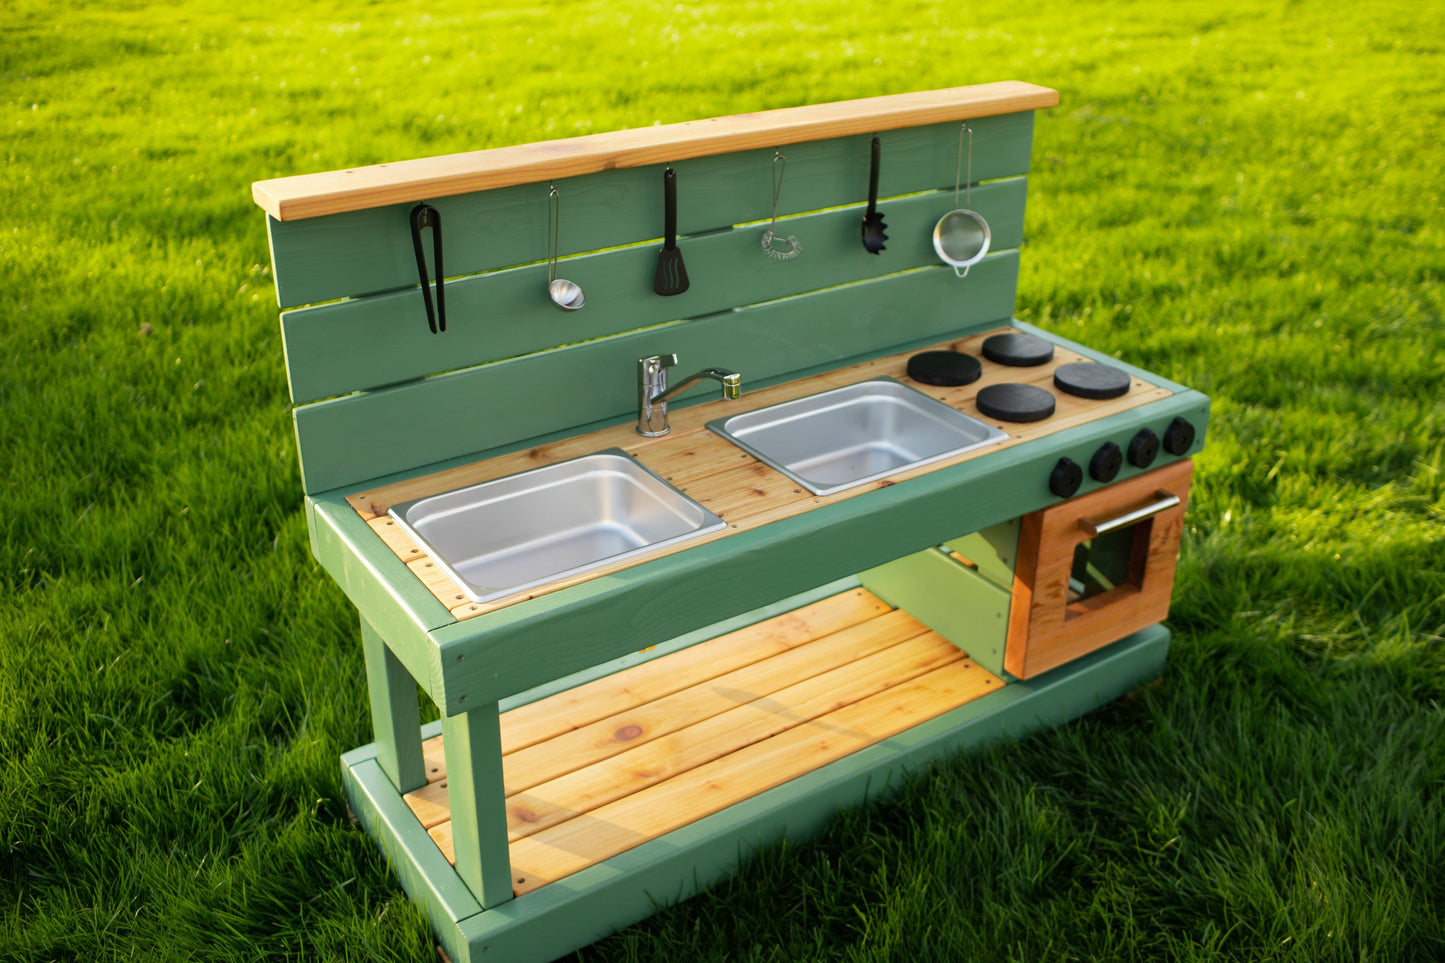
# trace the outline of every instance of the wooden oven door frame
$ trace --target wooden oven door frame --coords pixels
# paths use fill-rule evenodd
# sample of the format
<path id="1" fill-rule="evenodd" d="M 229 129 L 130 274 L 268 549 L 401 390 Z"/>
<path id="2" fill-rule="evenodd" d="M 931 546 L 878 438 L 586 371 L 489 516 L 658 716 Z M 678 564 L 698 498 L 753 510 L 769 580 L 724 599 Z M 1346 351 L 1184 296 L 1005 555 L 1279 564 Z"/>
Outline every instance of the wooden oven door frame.
<path id="1" fill-rule="evenodd" d="M 1030 678 L 1164 619 L 1168 612 L 1192 473 L 1193 461 L 1186 459 L 1024 516 L 1021 523 L 1004 663 L 1006 671 L 1021 679 Z M 1147 514 L 1130 526 L 1134 532 L 1127 582 L 1088 599 L 1070 602 L 1068 585 L 1076 548 L 1110 521 L 1135 512 Z M 1151 512 L 1172 497 L 1178 504 Z"/>

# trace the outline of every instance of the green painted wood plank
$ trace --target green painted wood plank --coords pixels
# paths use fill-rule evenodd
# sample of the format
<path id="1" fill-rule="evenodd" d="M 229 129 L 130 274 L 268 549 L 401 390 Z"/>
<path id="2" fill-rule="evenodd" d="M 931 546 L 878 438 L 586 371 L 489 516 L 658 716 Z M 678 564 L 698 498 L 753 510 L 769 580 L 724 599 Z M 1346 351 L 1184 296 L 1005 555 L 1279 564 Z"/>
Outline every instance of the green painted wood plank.
<path id="1" fill-rule="evenodd" d="M 1132 432 L 1138 409 L 1058 432 L 1050 446 L 1024 445 L 1005 449 L 790 518 L 533 599 L 434 631 L 444 678 L 445 714 L 463 710 L 462 695 L 473 701 L 503 697 L 776 600 L 929 547 L 945 535 L 995 524 L 1059 501 L 1047 489 L 1048 472 L 1061 452 L 1080 461 L 1104 440 Z M 1201 395 L 1187 393 L 1149 404 L 1146 416 L 1165 424 L 1176 414 L 1196 413 L 1208 403 Z M 548 652 L 545 666 L 533 656 L 538 650 Z"/>
<path id="2" fill-rule="evenodd" d="M 341 497 L 333 494 L 308 500 L 312 536 L 316 557 L 357 608 L 363 621 L 374 628 L 406 672 L 426 689 L 435 702 L 443 698 L 437 651 L 427 630 L 455 621 L 451 615 Z"/>
<path id="3" fill-rule="evenodd" d="M 411 203 L 285 223 L 267 219 L 279 305 L 289 307 L 413 286 L 418 282 L 408 220 Z M 547 184 L 532 184 L 433 200 L 443 222 L 444 264 L 453 277 L 545 259 L 547 246 Z M 662 237 L 661 167 L 640 167 L 557 181 L 562 202 L 561 251 L 569 255 Z M 695 234 L 769 217 L 772 199 L 771 180 L 773 150 L 740 152 L 677 162 L 680 233 Z M 787 146 L 788 168 L 780 204 L 782 213 L 795 213 L 866 201 L 870 137 L 849 137 Z M 955 177 L 958 124 L 942 124 L 884 132 L 879 193 L 884 197 L 953 186 Z M 977 182 L 1022 175 L 1028 172 L 1033 127 L 1033 111 L 970 120 L 975 131 L 973 173 Z"/>
<path id="4" fill-rule="evenodd" d="M 652 915 L 659 907 L 683 900 L 735 871 L 741 862 L 780 837 L 803 838 L 825 827 L 842 808 L 885 796 L 907 776 L 958 754 L 1069 721 L 1160 675 L 1168 654 L 1169 632 L 1155 625 L 1088 656 L 1025 683 L 1017 682 L 894 737 L 513 901 L 462 920 L 456 927 L 468 952 L 454 963 L 482 963 L 500 958 L 516 963 L 545 963 Z"/>
<path id="5" fill-rule="evenodd" d="M 473 706 L 468 712 L 443 718 L 443 743 L 447 768 L 447 785 L 456 871 L 483 907 L 490 908 L 513 899 L 503 779 L 499 705 L 495 703 Z"/>
<path id="6" fill-rule="evenodd" d="M 1003 664 L 1011 594 L 937 550 L 931 548 L 859 573 L 857 577 L 860 584 L 892 606 L 902 609 L 967 653 L 978 664 L 996 675 L 1005 676 Z"/>
<path id="7" fill-rule="evenodd" d="M 405 890 L 423 909 L 445 946 L 447 931 L 455 932 L 455 922 L 479 914 L 481 906 L 413 814 L 380 767 L 367 751 L 375 747 L 363 747 L 342 758 L 342 783 L 348 804 L 363 829 L 378 843 Z M 447 952 L 464 952 L 465 946 L 453 941 Z"/>
<path id="8" fill-rule="evenodd" d="M 942 265 L 764 304 L 439 376 L 389 389 L 302 406 L 294 411 L 304 486 L 313 494 L 541 435 L 636 412 L 636 359 L 652 354 L 677 353 L 683 371 L 713 365 L 741 371 L 743 385 L 834 362 L 974 326 L 1003 321 L 1011 315 L 1017 281 L 1018 252 L 1008 251 L 984 259 L 963 281 Z"/>
<path id="9" fill-rule="evenodd" d="M 800 238 L 803 255 L 789 262 L 768 259 L 759 246 L 765 224 L 725 231 L 679 241 L 692 285 L 684 294 L 663 298 L 652 292 L 658 249 L 653 245 L 614 250 L 562 261 L 557 273 L 579 284 L 587 295 L 587 307 L 574 313 L 561 310 L 547 296 L 548 265 L 540 264 L 473 277 L 446 285 L 447 332 L 434 336 L 427 323 L 423 303 L 415 289 L 283 313 L 282 326 L 292 401 L 303 403 L 687 318 L 940 263 L 932 244 L 933 225 L 954 206 L 952 190 L 902 198 L 879 205 L 890 229 L 887 250 L 876 256 L 861 247 L 859 226 L 865 206 L 853 206 L 780 221 L 780 231 Z M 1002 252 L 1022 244 L 1026 193 L 1025 178 L 1010 178 L 975 189 L 970 203 L 990 224 L 993 251 Z"/>
<path id="10" fill-rule="evenodd" d="M 402 794 L 426 785 L 426 770 L 419 731 L 420 721 L 416 682 L 386 645 L 374 628 L 363 618 L 360 622 L 378 764 Z"/>

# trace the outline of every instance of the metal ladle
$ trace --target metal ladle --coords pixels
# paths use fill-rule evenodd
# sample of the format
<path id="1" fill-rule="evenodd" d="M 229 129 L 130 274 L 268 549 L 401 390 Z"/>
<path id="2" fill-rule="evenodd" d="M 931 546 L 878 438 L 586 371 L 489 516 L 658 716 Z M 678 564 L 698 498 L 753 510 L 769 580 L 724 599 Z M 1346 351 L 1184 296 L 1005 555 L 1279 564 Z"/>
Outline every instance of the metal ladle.
<path id="1" fill-rule="evenodd" d="M 933 243 L 938 256 L 946 263 L 954 267 L 956 275 L 961 278 L 966 277 L 969 269 L 987 254 L 991 238 L 989 226 L 982 216 L 968 208 L 971 196 L 971 174 L 972 130 L 966 123 L 961 125 L 959 145 L 959 162 L 956 176 L 954 202 L 955 209 L 944 215 L 937 223 L 933 232 Z M 963 133 L 968 132 L 968 173 L 964 208 L 958 208 L 958 197 L 962 172 L 964 151 Z"/>
<path id="2" fill-rule="evenodd" d="M 577 310 L 585 305 L 585 297 L 580 287 L 572 281 L 557 277 L 558 248 L 560 244 L 560 203 L 559 192 L 552 184 L 549 188 L 548 279 L 548 293 L 554 303 L 565 310 Z"/>

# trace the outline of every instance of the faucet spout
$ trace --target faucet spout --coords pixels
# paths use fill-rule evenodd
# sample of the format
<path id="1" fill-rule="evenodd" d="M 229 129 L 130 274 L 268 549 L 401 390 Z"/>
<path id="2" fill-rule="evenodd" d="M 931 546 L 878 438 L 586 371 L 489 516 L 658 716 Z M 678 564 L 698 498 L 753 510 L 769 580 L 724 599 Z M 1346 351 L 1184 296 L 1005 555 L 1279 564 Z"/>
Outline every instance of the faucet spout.
<path id="1" fill-rule="evenodd" d="M 716 367 L 706 367 L 669 387 L 666 369 L 678 363 L 675 355 L 661 355 L 640 359 L 638 363 L 639 418 L 636 430 L 640 434 L 650 437 L 665 435 L 670 431 L 667 414 L 667 399 L 703 379 L 715 380 L 720 384 L 723 397 L 733 401 L 741 398 L 741 376 L 738 372 Z"/>
<path id="2" fill-rule="evenodd" d="M 700 380 L 711 379 L 721 383 L 723 397 L 732 400 L 738 400 L 741 395 L 741 377 L 738 372 L 714 367 L 709 367 L 696 372 L 685 379 L 661 391 L 651 399 L 654 404 L 664 401 L 669 397 L 685 389 Z"/>

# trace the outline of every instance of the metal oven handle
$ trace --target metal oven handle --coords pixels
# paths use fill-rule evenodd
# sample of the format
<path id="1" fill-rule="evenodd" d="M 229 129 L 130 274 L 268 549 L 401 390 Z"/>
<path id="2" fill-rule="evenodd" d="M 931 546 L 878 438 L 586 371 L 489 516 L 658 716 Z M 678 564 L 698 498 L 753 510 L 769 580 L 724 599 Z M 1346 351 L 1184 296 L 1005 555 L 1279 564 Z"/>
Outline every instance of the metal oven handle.
<path id="1" fill-rule="evenodd" d="M 1096 524 L 1087 519 L 1079 519 L 1079 526 L 1092 538 L 1133 524 L 1144 519 L 1164 512 L 1181 504 L 1180 496 L 1160 491 L 1155 493 L 1159 500 L 1141 508 L 1116 517 L 1107 521 Z"/>

